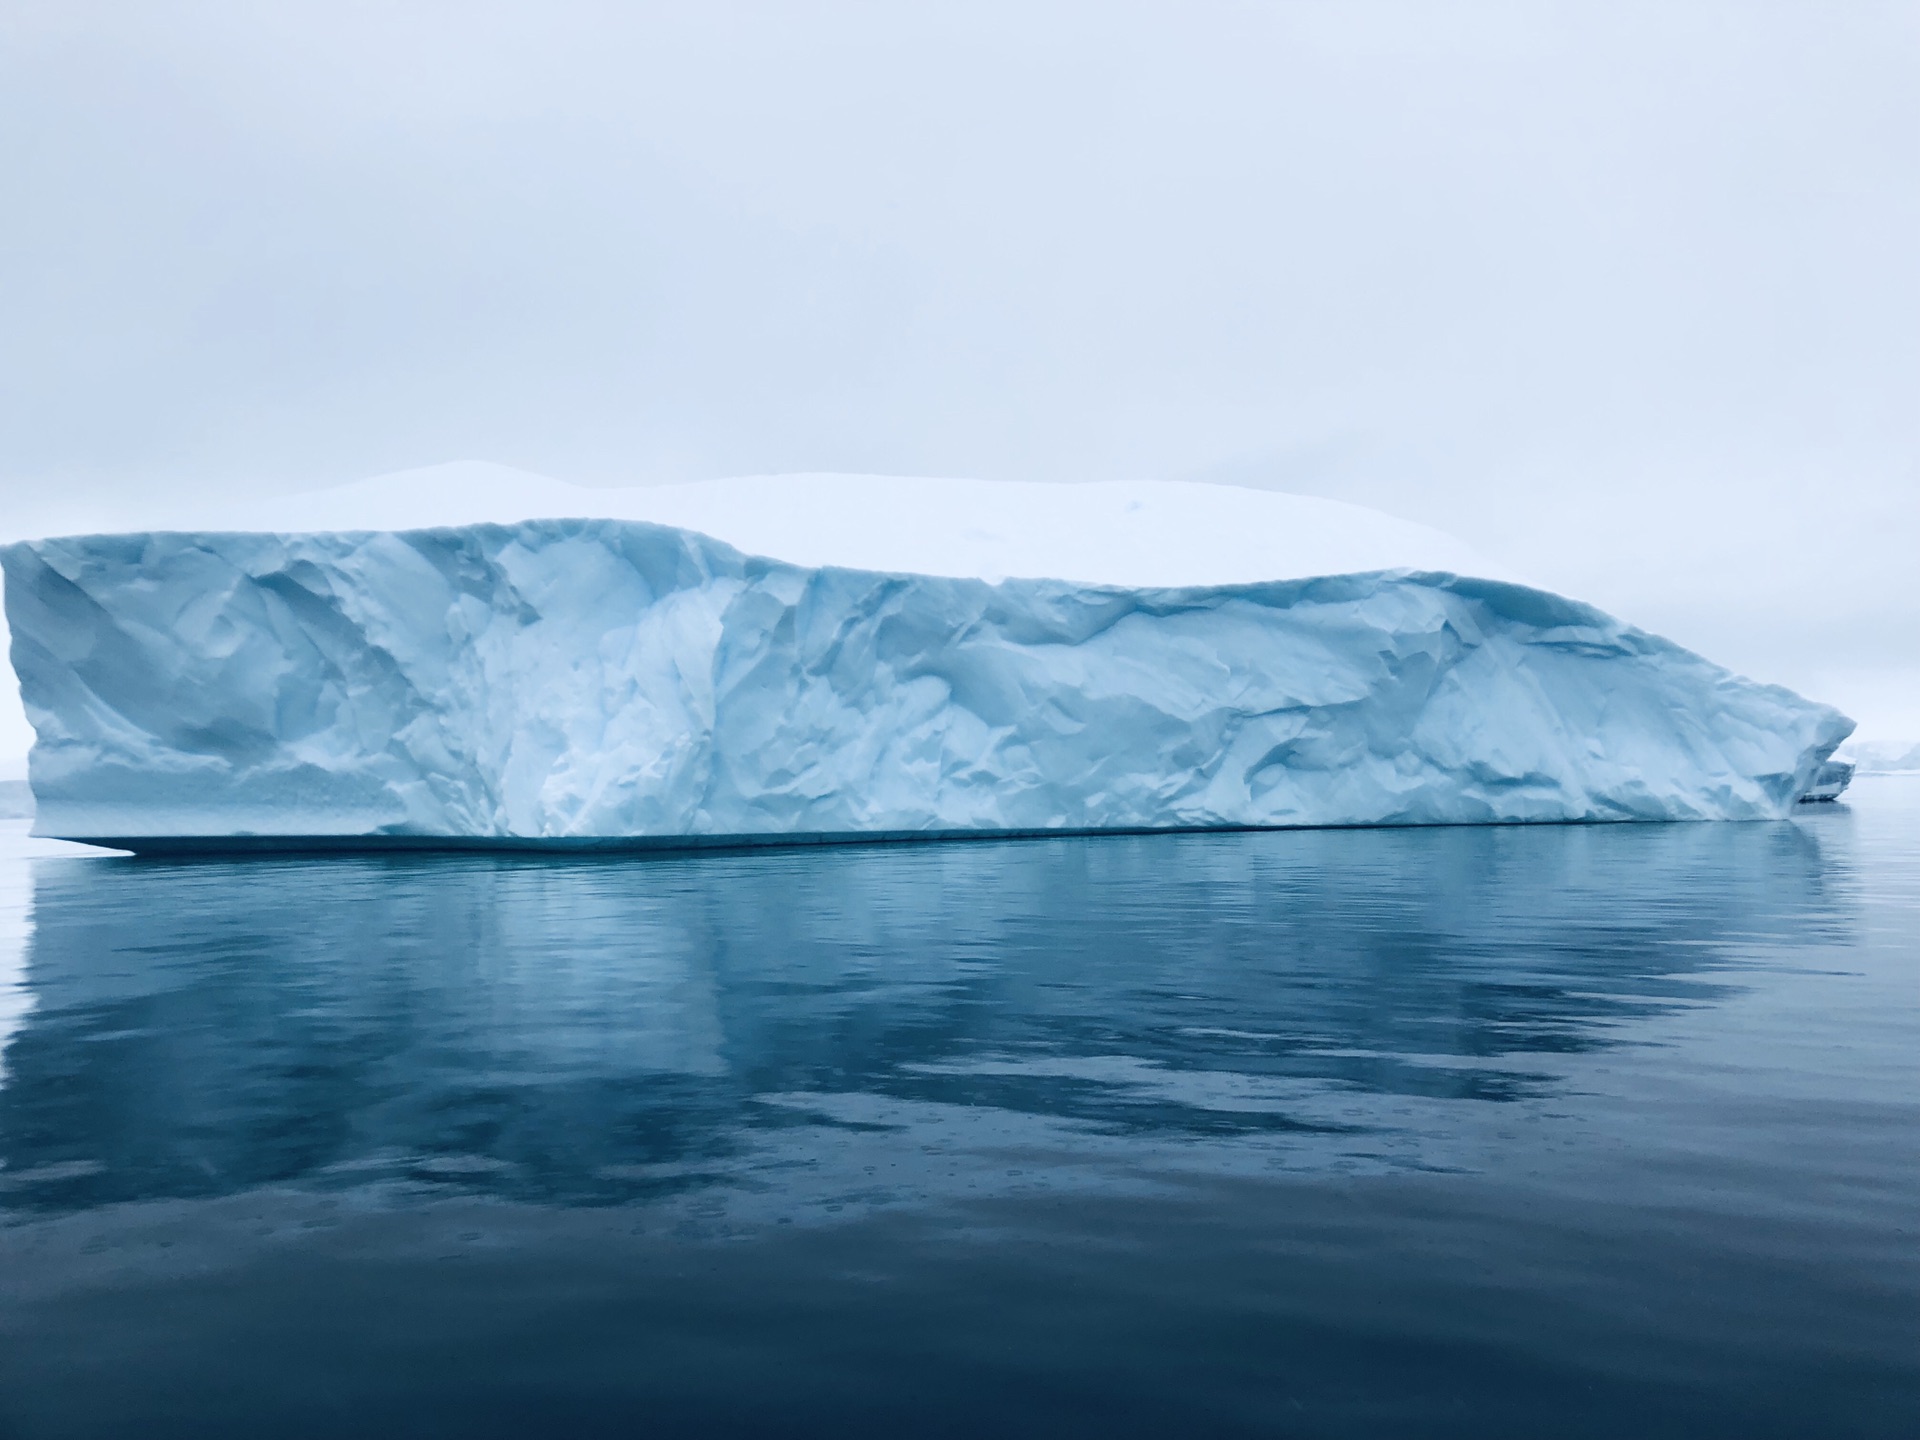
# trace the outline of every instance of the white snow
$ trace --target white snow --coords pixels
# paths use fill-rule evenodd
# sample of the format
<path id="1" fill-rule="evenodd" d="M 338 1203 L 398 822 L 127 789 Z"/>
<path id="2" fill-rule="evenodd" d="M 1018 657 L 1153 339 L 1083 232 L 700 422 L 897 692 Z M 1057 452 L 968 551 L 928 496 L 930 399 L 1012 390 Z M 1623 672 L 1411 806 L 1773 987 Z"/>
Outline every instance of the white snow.
<path id="1" fill-rule="evenodd" d="M 469 463 L 404 472 L 241 509 L 220 527 L 284 532 L 406 529 L 557 518 L 640 520 L 695 530 L 752 553 L 811 567 L 829 566 L 995 580 L 1011 577 L 1050 578 L 1135 587 L 1233 584 L 1403 568 L 1516 578 L 1446 533 L 1356 505 L 1305 496 L 1197 483 L 1128 481 L 1061 484 L 829 473 L 738 477 L 670 485 L 616 488 L 579 486 L 503 466 Z"/>
<path id="2" fill-rule="evenodd" d="M 581 493 L 404 485 L 301 502 L 339 508 L 352 533 L 158 533 L 45 540 L 2 551 L 22 689 L 41 738 L 32 763 L 41 833 L 76 838 L 263 835 L 666 841 L 1216 826 L 1781 817 L 1852 723 L 1783 689 L 1756 685 L 1587 607 L 1518 585 L 1446 573 L 1480 568 L 1448 537 L 1329 502 L 1198 487 L 1020 487 L 928 481 L 908 500 L 868 477 L 811 477 L 590 495 L 602 511 L 635 504 L 802 560 L 759 560 L 691 531 L 617 519 L 528 520 L 399 534 L 368 526 L 511 519 L 525 506 L 572 508 Z M 937 572 L 1014 573 L 1029 567 L 1066 576 L 995 583 Z"/>

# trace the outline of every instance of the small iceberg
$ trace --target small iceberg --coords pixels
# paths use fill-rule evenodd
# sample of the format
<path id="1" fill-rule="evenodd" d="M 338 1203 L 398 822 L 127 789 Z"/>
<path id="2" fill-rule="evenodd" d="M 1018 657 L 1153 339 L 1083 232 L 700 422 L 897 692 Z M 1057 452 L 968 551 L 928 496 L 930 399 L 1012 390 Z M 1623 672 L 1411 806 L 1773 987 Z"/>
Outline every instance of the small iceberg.
<path id="1" fill-rule="evenodd" d="M 1855 765 L 1843 761 L 1827 760 L 1817 771 L 1810 786 L 1800 797 L 1801 803 L 1826 802 L 1836 801 L 1847 788 L 1855 773 Z"/>

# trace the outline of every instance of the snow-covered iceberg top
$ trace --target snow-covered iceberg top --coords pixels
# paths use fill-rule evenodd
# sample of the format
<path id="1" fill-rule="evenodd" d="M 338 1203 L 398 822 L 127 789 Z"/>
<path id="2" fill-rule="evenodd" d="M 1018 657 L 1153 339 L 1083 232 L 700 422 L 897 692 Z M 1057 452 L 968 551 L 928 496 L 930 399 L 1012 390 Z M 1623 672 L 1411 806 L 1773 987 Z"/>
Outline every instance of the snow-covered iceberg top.
<path id="1" fill-rule="evenodd" d="M 1836 711 L 1748 681 L 1581 604 L 1502 580 L 1448 536 L 1335 503 L 1201 486 L 1026 486 L 794 476 L 642 491 L 533 493 L 517 476 L 498 488 L 411 483 L 317 497 L 264 533 L 179 531 L 39 540 L 2 550 L 15 665 L 39 740 L 31 768 L 42 834 L 137 844 L 282 840 L 648 843 L 1246 826 L 1780 817 L 1852 727 Z M 765 559 L 711 537 L 713 530 L 776 553 Z M 592 500 L 601 515 L 541 517 Z"/>
<path id="2" fill-rule="evenodd" d="M 411 471 L 247 507 L 218 525 L 173 523 L 146 528 L 245 529 L 285 533 L 411 529 L 576 518 L 641 521 L 698 531 L 745 552 L 807 566 L 985 579 L 1046 578 L 1136 589 L 1246 584 L 1323 575 L 1404 569 L 1517 579 L 1449 534 L 1357 505 L 1285 493 L 1185 482 L 1103 482 L 1064 484 L 831 473 L 739 477 L 656 486 L 590 488 L 498 465 L 463 463 Z"/>

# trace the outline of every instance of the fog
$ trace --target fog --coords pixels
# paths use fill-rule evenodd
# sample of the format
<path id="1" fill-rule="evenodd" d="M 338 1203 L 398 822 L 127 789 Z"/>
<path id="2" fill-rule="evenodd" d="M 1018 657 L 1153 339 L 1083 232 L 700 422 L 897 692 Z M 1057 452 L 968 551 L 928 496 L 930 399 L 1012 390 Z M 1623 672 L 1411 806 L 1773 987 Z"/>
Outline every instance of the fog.
<path id="1" fill-rule="evenodd" d="M 0 534 L 111 527 L 177 495 L 217 503 L 457 459 L 485 459 L 594 484 L 817 469 L 1018 479 L 1194 478 L 1354 500 L 1451 531 L 1500 561 L 1734 666 L 1849 709 L 1869 736 L 1920 734 L 1920 4 L 1163 3 L 769 4 L 107 4 L 10 0 L 0 20 Z M 10 693 L 0 703 L 0 762 L 29 742 Z"/>

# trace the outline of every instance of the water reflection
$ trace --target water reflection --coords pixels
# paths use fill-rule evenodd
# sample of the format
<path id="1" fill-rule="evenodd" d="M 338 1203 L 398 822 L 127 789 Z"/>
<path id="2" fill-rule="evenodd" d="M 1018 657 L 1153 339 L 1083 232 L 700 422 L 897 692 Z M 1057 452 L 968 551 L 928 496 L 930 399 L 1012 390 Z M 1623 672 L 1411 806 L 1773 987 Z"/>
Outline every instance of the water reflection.
<path id="1" fill-rule="evenodd" d="M 7 1206 L 56 1209 L 159 1196 L 214 1196 L 266 1185 L 461 1189 L 536 1201 L 594 1204 L 723 1191 L 736 1214 L 912 1201 L 981 1182 L 984 1153 L 1019 1154 L 1052 1184 L 1176 1164 L 1221 1170 L 1472 1165 L 1472 1129 L 1456 1117 L 1553 1095 L 1567 1057 L 1637 1039 L 1648 1018 L 1724 996 L 1742 952 L 1773 940 L 1846 937 L 1845 867 L 1810 826 L 1782 824 L 1300 832 L 772 852 L 607 862 L 407 857 L 174 865 L 122 861 L 38 862 L 27 978 L 36 1005 L 7 1050 L 0 1128 Z"/>

